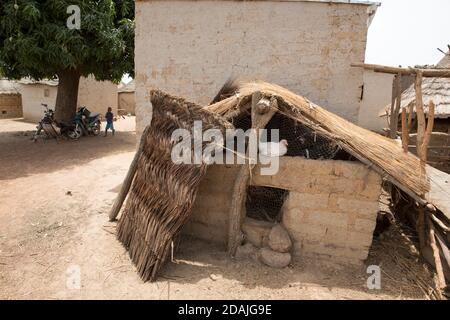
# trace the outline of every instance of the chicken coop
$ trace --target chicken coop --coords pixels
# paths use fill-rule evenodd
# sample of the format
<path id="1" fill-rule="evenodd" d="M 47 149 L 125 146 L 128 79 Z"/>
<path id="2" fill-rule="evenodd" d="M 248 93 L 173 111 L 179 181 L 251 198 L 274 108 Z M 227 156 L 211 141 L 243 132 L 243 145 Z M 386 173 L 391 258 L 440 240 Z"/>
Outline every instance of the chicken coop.
<path id="1" fill-rule="evenodd" d="M 285 267 L 296 257 L 314 257 L 334 263 L 359 264 L 367 258 L 377 220 L 382 181 L 388 181 L 419 203 L 441 209 L 446 216 L 448 197 L 442 197 L 443 182 L 441 173 L 423 163 L 414 155 L 406 152 L 394 141 L 353 124 L 326 110 L 304 98 L 276 85 L 262 82 L 250 82 L 239 85 L 228 94 L 218 95 L 212 104 L 203 107 L 158 90 L 150 90 L 149 95 L 154 111 L 152 122 L 143 132 L 140 144 L 110 215 L 111 221 L 117 217 L 125 200 L 125 206 L 117 226 L 117 236 L 128 251 L 143 280 L 155 280 L 159 271 L 172 254 L 180 235 L 184 233 L 223 245 L 232 257 L 252 252 L 246 249 L 251 245 L 262 262 L 272 267 Z M 262 163 L 220 165 L 177 163 L 172 159 L 172 150 L 175 144 L 172 134 L 177 129 L 191 130 L 196 121 L 203 122 L 203 130 L 216 129 L 225 135 L 228 128 L 254 129 L 275 128 L 279 130 L 279 141 L 287 140 L 288 151 L 279 159 L 279 170 L 273 175 L 261 175 Z M 195 154 L 193 148 L 186 151 Z"/>

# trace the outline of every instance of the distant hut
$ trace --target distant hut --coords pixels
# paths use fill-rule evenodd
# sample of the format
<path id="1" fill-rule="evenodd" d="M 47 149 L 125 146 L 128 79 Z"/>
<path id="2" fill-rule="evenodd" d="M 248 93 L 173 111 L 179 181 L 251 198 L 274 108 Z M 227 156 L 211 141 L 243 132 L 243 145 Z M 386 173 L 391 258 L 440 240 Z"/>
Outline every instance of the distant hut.
<path id="1" fill-rule="evenodd" d="M 19 91 L 16 83 L 5 79 L 0 79 L 0 119 L 13 118 L 19 118 L 23 116 L 22 103 L 21 95 Z"/>
<path id="2" fill-rule="evenodd" d="M 122 82 L 118 87 L 118 110 L 120 114 L 128 114 L 135 115 L 135 81 L 133 80 L 126 84 Z"/>
<path id="3" fill-rule="evenodd" d="M 434 128 L 429 147 L 428 156 L 428 160 L 429 164 L 445 172 L 450 173 L 450 85 L 450 78 L 424 78 L 422 84 L 422 90 L 425 116 L 428 117 L 429 108 L 428 106 L 431 99 L 435 104 L 435 111 Z M 414 121 L 417 119 L 415 112 L 416 94 L 413 83 L 407 90 L 402 93 L 401 108 L 406 108 L 408 114 L 412 109 Z M 413 123 L 412 128 L 413 128 L 410 140 L 410 151 L 416 153 L 416 133 L 417 124 Z M 450 68 L 450 50 L 441 61 L 436 66 L 436 68 Z M 386 106 L 379 116 L 389 116 L 390 110 L 390 106 Z"/>

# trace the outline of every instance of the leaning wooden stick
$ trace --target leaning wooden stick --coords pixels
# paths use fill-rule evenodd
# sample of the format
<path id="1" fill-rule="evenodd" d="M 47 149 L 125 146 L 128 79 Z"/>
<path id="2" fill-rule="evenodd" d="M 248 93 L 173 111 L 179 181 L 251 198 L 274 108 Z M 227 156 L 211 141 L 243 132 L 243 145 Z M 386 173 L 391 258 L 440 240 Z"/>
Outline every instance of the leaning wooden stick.
<path id="1" fill-rule="evenodd" d="M 130 188 L 132 184 L 137 168 L 138 161 L 143 149 L 144 142 L 143 141 L 147 134 L 148 129 L 149 125 L 144 131 L 141 137 L 140 143 L 137 151 L 136 152 L 132 162 L 130 165 L 127 175 L 123 183 L 120 191 L 109 214 L 109 221 L 115 221 L 117 217 L 128 194 Z"/>
<path id="2" fill-rule="evenodd" d="M 425 117 L 423 107 L 422 84 L 422 74 L 419 70 L 416 75 L 415 87 L 416 97 L 416 113 L 418 126 L 417 129 L 417 152 L 420 159 L 424 162 L 424 158 L 422 152 L 422 147 L 424 139 L 425 131 Z"/>
<path id="3" fill-rule="evenodd" d="M 401 120 L 402 126 L 402 143 L 403 149 L 405 153 L 408 153 L 409 139 L 409 128 L 407 122 L 407 118 L 406 109 L 404 108 L 402 108 L 402 116 Z"/>
<path id="4" fill-rule="evenodd" d="M 428 149 L 432 134 L 434 125 L 435 107 L 434 101 L 430 100 L 429 105 L 428 117 L 427 124 L 421 148 L 422 148 L 421 152 L 423 156 L 423 161 L 427 163 Z"/>
<path id="5" fill-rule="evenodd" d="M 435 231 L 434 225 L 429 216 L 428 215 L 429 233 L 430 245 L 432 249 L 435 266 L 438 278 L 438 281 L 440 289 L 444 289 L 446 286 L 445 276 L 444 275 L 442 263 L 440 256 L 440 252 L 436 244 Z"/>

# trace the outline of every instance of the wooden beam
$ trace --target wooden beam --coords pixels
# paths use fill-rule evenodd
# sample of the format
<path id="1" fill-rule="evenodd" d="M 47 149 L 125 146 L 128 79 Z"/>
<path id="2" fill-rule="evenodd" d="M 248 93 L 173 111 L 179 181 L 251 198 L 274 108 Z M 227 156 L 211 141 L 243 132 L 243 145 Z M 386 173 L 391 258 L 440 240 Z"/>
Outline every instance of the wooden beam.
<path id="1" fill-rule="evenodd" d="M 394 81 L 393 98 L 392 100 L 390 122 L 390 136 L 393 140 L 397 138 L 398 123 L 400 109 L 401 105 L 402 87 L 402 76 L 400 73 L 395 76 Z"/>
<path id="2" fill-rule="evenodd" d="M 402 126 L 402 141 L 403 151 L 406 153 L 408 153 L 409 140 L 409 130 L 407 122 L 407 117 L 406 110 L 404 107 L 402 110 L 402 116 L 401 120 Z"/>
<path id="3" fill-rule="evenodd" d="M 437 246 L 436 242 L 435 233 L 436 233 L 433 222 L 432 221 L 428 215 L 429 235 L 430 245 L 432 249 L 435 267 L 438 278 L 438 283 L 441 290 L 445 289 L 446 285 L 445 277 L 443 269 L 442 262 L 440 256 L 440 251 Z"/>
<path id="4" fill-rule="evenodd" d="M 109 214 L 109 221 L 115 221 L 126 198 L 133 181 L 137 168 L 138 161 L 141 154 L 143 150 L 144 144 L 144 140 L 147 135 L 149 129 L 148 125 L 143 132 L 141 138 L 139 146 L 131 163 L 126 177 L 123 183 L 120 191 Z"/>
<path id="5" fill-rule="evenodd" d="M 431 99 L 429 103 L 429 108 L 427 124 L 421 148 L 421 152 L 424 158 L 423 160 L 426 162 L 428 157 L 428 149 L 434 125 L 435 108 L 435 104 Z"/>
<path id="6" fill-rule="evenodd" d="M 253 170 L 253 166 L 251 163 L 242 165 L 236 179 L 233 189 L 233 195 L 231 204 L 229 225 L 228 242 L 228 251 L 231 256 L 234 257 L 237 249 L 243 239 L 242 226 L 245 216 L 245 203 L 247 192 L 247 187 L 249 184 L 251 172 Z M 276 98 L 274 98 L 270 101 L 262 96 L 261 92 L 254 92 L 252 96 L 251 116 L 252 118 L 252 129 L 256 129 L 257 133 L 257 141 L 259 141 L 259 129 L 263 129 L 277 111 L 278 107 L 278 102 Z M 249 154 L 249 148 L 247 148 L 246 155 L 248 160 Z"/>
<path id="7" fill-rule="evenodd" d="M 422 77 L 422 73 L 418 72 L 416 75 L 415 85 L 416 103 L 416 112 L 418 125 L 417 128 L 417 138 L 416 142 L 417 146 L 417 152 L 420 159 L 426 164 L 426 157 L 423 156 L 422 151 L 422 146 L 424 139 L 425 132 L 426 128 L 425 117 L 423 106 L 422 83 L 423 78 Z"/>
<path id="8" fill-rule="evenodd" d="M 357 63 L 352 63 L 350 67 L 356 67 L 363 68 L 367 70 L 370 70 L 381 73 L 395 74 L 410 75 L 415 75 L 418 71 L 422 72 L 423 77 L 433 77 L 450 78 L 450 69 L 431 69 L 409 68 L 405 68 L 386 66 L 373 64 Z"/>

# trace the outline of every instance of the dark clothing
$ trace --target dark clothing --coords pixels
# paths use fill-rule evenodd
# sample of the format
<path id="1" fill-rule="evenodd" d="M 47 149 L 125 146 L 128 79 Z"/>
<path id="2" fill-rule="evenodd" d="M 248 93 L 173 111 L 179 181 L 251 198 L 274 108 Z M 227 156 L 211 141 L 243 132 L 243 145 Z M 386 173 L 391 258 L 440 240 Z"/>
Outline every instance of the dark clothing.
<path id="1" fill-rule="evenodd" d="M 108 124 L 112 124 L 113 122 L 113 113 L 111 112 L 107 112 L 105 116 L 107 123 Z"/>

